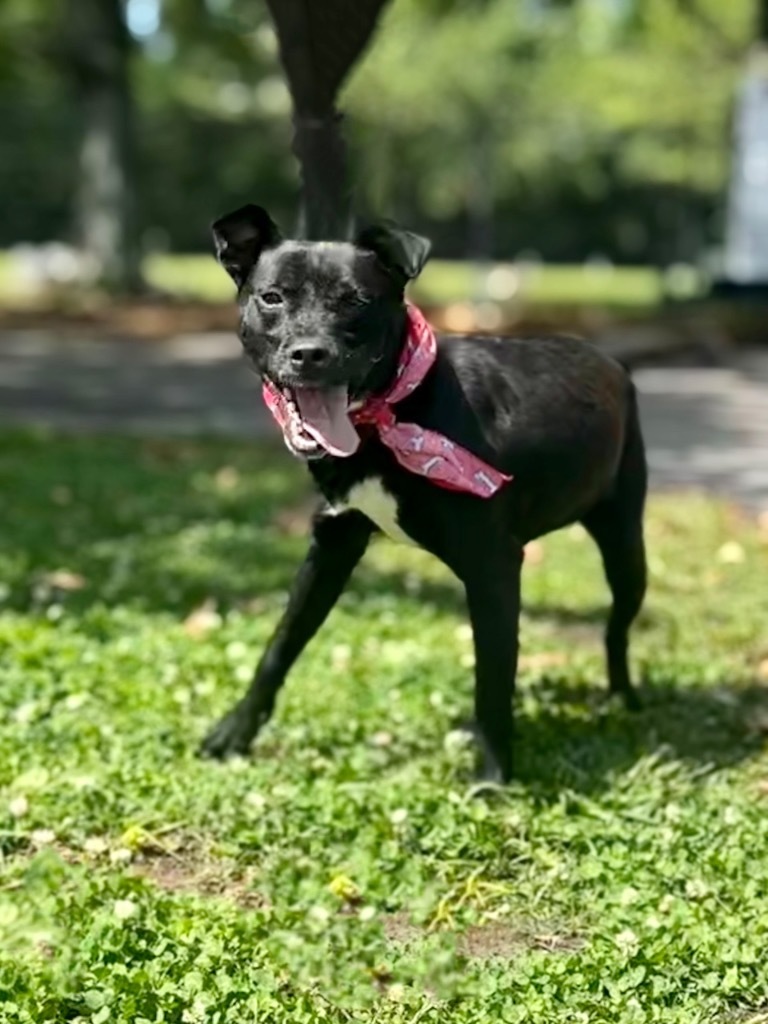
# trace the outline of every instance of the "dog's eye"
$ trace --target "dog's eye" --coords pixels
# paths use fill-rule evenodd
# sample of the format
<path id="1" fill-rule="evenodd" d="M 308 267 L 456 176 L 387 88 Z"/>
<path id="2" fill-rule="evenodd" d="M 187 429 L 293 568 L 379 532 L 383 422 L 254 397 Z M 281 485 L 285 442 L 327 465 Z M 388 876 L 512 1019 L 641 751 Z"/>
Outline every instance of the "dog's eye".
<path id="1" fill-rule="evenodd" d="M 281 294 L 274 290 L 269 290 L 260 294 L 259 299 L 265 306 L 274 307 L 281 305 L 283 302 L 283 298 Z"/>

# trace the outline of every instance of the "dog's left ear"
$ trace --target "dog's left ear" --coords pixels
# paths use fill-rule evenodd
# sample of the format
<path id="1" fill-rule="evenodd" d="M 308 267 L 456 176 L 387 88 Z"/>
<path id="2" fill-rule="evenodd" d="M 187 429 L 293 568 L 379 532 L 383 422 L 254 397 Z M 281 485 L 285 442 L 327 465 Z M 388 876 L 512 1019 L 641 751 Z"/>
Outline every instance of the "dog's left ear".
<path id="1" fill-rule="evenodd" d="M 408 281 L 417 277 L 428 259 L 432 243 L 426 238 L 401 228 L 391 222 L 384 222 L 361 228 L 355 239 L 355 246 L 373 252 L 384 267 L 391 274 L 404 286 Z"/>
<path id="2" fill-rule="evenodd" d="M 218 260 L 231 276 L 239 288 L 244 284 L 264 249 L 278 245 L 281 239 L 279 230 L 265 209 L 259 206 L 249 204 L 215 221 L 211 227 Z"/>

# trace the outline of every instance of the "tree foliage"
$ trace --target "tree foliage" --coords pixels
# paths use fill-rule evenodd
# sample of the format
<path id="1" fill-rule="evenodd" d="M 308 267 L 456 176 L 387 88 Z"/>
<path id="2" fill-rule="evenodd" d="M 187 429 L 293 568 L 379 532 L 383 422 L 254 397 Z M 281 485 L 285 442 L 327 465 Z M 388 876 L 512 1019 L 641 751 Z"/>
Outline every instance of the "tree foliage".
<path id="1" fill-rule="evenodd" d="M 718 233 L 716 220 L 729 169 L 729 114 L 745 56 L 758 27 L 758 0 L 445 0 L 396 0 L 385 11 L 374 43 L 343 90 L 358 207 L 407 219 L 434 234 L 444 254 L 462 255 L 479 229 L 499 256 L 533 248 L 550 257 L 573 258 L 598 250 L 623 259 L 667 260 L 693 254 Z M 252 198 L 265 202 L 290 226 L 298 192 L 297 170 L 291 150 L 290 104 L 268 10 L 260 0 L 162 0 L 159 30 L 137 40 L 133 69 L 139 120 L 137 201 L 147 243 L 187 249 L 207 245 L 207 223 L 214 214 Z M 70 220 L 67 200 L 76 174 L 74 146 L 78 114 L 65 99 L 51 51 L 50 15 L 56 0 L 6 0 L 0 11 L 0 113 L 9 129 L 0 143 L 0 188 L 26 196 L 0 227 L 0 242 L 66 233 Z"/>

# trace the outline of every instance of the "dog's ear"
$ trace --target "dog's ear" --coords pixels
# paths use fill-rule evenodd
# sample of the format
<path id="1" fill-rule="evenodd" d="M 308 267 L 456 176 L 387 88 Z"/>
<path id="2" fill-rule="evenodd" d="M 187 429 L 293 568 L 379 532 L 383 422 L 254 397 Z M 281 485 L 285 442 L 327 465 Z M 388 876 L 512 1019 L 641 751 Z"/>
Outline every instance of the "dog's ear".
<path id="1" fill-rule="evenodd" d="M 277 245 L 282 240 L 279 230 L 264 208 L 249 204 L 215 221 L 211 227 L 218 260 L 231 276 L 239 288 L 244 284 L 264 249 Z"/>
<path id="2" fill-rule="evenodd" d="M 431 242 L 426 238 L 401 228 L 391 222 L 382 222 L 362 228 L 355 237 L 355 246 L 373 252 L 384 267 L 403 286 L 410 280 L 418 276 L 427 260 L 431 249 Z"/>

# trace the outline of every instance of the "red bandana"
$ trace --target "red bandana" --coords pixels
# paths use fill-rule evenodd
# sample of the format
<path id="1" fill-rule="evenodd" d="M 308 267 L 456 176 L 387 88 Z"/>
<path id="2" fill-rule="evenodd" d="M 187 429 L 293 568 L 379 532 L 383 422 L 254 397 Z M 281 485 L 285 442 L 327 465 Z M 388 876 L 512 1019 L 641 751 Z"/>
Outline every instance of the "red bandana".
<path id="1" fill-rule="evenodd" d="M 441 487 L 486 498 L 495 494 L 504 483 L 513 478 L 502 473 L 444 436 L 415 424 L 397 422 L 392 406 L 410 395 L 426 376 L 436 357 L 437 347 L 434 332 L 420 311 L 409 303 L 407 308 L 409 327 L 394 384 L 384 396 L 367 400 L 361 407 L 348 410 L 348 419 L 353 424 L 369 424 L 374 426 L 382 443 L 392 451 L 398 463 L 411 472 L 427 477 Z M 292 440 L 296 441 L 296 412 L 279 389 L 265 380 L 263 387 L 263 397 L 273 416 L 286 434 L 291 431 Z M 352 451 L 332 451 L 333 454 L 350 455 Z"/>

